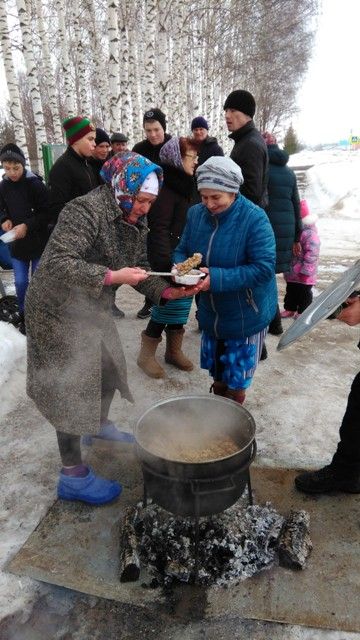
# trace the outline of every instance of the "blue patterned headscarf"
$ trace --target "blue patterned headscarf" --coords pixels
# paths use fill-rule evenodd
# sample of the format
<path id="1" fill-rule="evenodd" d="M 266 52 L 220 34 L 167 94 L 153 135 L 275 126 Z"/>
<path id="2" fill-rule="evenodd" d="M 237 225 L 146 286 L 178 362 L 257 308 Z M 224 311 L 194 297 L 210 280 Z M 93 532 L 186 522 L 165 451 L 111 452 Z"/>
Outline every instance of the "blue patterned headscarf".
<path id="1" fill-rule="evenodd" d="M 139 193 L 146 178 L 151 172 L 155 172 L 158 178 L 160 191 L 163 181 L 163 172 L 161 168 L 146 158 L 132 151 L 127 151 L 115 155 L 105 162 L 101 169 L 100 174 L 105 183 L 109 185 L 114 194 L 115 200 L 125 215 L 129 215 L 132 209 L 135 198 Z"/>

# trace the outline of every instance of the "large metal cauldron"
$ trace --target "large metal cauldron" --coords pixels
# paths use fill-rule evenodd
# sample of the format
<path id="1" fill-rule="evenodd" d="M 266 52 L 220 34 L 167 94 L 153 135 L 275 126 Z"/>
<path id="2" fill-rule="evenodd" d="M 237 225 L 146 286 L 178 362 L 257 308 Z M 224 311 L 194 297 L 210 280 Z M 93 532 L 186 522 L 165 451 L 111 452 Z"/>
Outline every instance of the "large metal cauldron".
<path id="1" fill-rule="evenodd" d="M 211 395 L 192 395 L 170 398 L 160 402 L 148 409 L 139 419 L 135 429 L 136 447 L 143 471 L 145 492 L 159 505 L 175 514 L 185 516 L 204 516 L 221 512 L 235 503 L 242 494 L 249 477 L 249 466 L 255 456 L 255 423 L 250 413 L 240 405 L 231 400 Z M 221 434 L 236 443 L 235 453 L 218 458 L 197 462 L 189 462 L 176 458 L 173 452 L 179 450 L 178 445 L 186 444 L 188 450 L 199 445 L 199 437 L 204 445 Z M 160 444 L 161 455 L 158 454 Z"/>

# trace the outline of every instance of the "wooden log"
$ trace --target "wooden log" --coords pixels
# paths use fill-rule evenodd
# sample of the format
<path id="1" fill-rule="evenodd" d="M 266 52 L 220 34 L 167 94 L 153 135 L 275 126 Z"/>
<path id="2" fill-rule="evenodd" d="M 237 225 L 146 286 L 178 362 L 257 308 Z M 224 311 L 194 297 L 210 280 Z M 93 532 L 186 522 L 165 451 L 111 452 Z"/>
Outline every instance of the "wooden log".
<path id="1" fill-rule="evenodd" d="M 134 525 L 137 515 L 137 511 L 136 507 L 128 507 L 125 512 L 120 540 L 120 582 L 132 582 L 138 580 L 140 573 L 140 560 L 137 547 L 137 538 Z"/>
<path id="2" fill-rule="evenodd" d="M 313 547 L 309 534 L 310 516 L 305 510 L 294 511 L 292 510 L 282 526 L 278 541 L 278 553 L 280 566 L 292 569 L 304 569 L 308 557 Z"/>

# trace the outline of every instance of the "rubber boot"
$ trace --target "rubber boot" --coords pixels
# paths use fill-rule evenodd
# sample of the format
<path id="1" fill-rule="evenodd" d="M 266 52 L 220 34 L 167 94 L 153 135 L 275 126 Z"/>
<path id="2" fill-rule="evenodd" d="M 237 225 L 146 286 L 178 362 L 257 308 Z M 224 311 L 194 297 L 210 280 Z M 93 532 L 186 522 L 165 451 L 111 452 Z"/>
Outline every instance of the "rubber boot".
<path id="1" fill-rule="evenodd" d="M 80 501 L 94 505 L 100 505 L 112 501 L 120 495 L 122 491 L 122 485 L 118 482 L 105 479 L 95 475 L 91 468 L 85 477 L 74 477 L 65 475 L 60 473 L 57 491 L 58 498 L 65 500 L 76 501 Z"/>
<path id="2" fill-rule="evenodd" d="M 210 392 L 212 392 L 216 395 L 222 396 L 225 397 L 227 389 L 228 389 L 227 384 L 221 381 L 214 381 L 210 388 Z"/>
<path id="3" fill-rule="evenodd" d="M 228 388 L 225 394 L 225 398 L 226 397 L 239 403 L 239 404 L 243 404 L 244 402 L 246 393 L 244 389 L 240 389 L 236 390 Z"/>
<path id="4" fill-rule="evenodd" d="M 166 329 L 166 345 L 165 360 L 168 364 L 172 364 L 180 370 L 189 371 L 193 370 L 194 365 L 184 354 L 181 349 L 184 335 L 185 331 L 184 329 L 178 329 L 176 330 Z"/>
<path id="5" fill-rule="evenodd" d="M 155 338 L 147 336 L 144 330 L 141 335 L 142 339 L 140 352 L 137 359 L 138 366 L 151 378 L 161 378 L 165 377 L 165 372 L 155 358 L 155 354 L 159 343 L 161 342 L 162 338 Z"/>

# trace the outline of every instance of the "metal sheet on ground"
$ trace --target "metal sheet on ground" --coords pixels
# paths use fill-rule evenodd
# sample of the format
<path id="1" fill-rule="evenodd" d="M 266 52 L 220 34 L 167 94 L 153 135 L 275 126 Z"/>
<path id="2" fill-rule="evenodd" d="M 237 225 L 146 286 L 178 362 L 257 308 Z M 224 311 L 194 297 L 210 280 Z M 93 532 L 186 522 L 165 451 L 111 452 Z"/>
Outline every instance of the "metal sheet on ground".
<path id="1" fill-rule="evenodd" d="M 199 590 L 202 592 L 202 617 L 207 618 L 225 616 L 233 616 L 348 631 L 360 631 L 358 604 L 360 590 L 359 527 L 360 496 L 339 494 L 330 496 L 311 497 L 300 494 L 293 488 L 294 470 L 266 468 L 253 466 L 251 470 L 255 501 L 260 504 L 270 501 L 277 510 L 286 515 L 292 509 L 306 509 L 311 515 L 311 536 L 314 548 L 305 570 L 296 572 L 276 566 L 227 589 L 219 588 L 202 588 L 185 585 L 174 588 L 172 595 L 172 613 L 182 617 L 198 617 Z M 74 503 L 56 501 L 22 548 L 8 564 L 7 569 L 11 572 L 97 596 L 155 610 L 166 597 L 159 589 L 145 589 L 141 584 L 150 580 L 145 569 L 137 583 L 119 583 L 119 533 L 124 507 L 136 503 L 142 496 L 141 471 L 129 446 L 94 446 L 92 456 L 95 469 L 107 477 L 117 477 L 125 485 L 121 499 L 112 504 L 96 508 Z"/>

